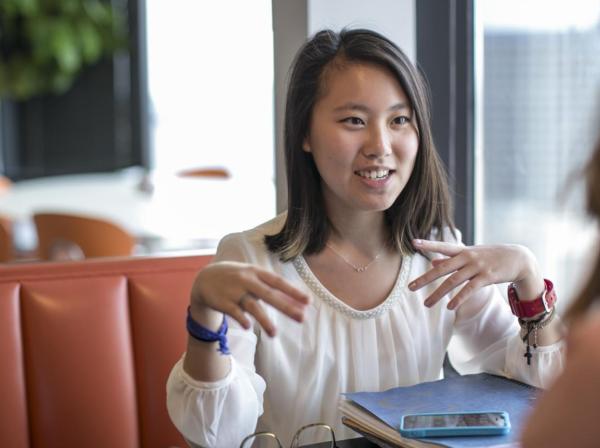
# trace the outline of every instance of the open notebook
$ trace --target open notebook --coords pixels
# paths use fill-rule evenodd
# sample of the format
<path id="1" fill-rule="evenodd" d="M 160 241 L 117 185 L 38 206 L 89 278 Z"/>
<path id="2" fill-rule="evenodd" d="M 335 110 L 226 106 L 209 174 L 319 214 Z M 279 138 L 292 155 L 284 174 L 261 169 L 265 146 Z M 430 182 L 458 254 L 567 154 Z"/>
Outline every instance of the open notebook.
<path id="1" fill-rule="evenodd" d="M 408 387 L 399 387 L 380 392 L 361 392 L 344 394 L 340 404 L 344 424 L 348 426 L 383 447 L 401 447 L 420 448 L 438 446 L 455 448 L 470 447 L 517 447 L 523 422 L 532 407 L 540 389 L 509 379 L 489 374 L 476 374 L 454 377 L 437 381 L 423 383 Z M 402 415 L 412 413 L 435 412 L 490 411 L 497 410 L 508 412 L 512 427 L 509 434 L 500 436 L 442 437 L 422 439 L 410 439 L 402 437 L 397 430 Z"/>

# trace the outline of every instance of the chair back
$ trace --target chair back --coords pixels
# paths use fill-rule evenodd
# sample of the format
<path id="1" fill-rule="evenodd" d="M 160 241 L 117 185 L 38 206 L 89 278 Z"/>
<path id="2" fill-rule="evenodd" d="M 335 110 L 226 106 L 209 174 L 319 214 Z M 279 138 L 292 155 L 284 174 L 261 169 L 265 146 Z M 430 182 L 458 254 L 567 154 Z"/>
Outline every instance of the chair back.
<path id="1" fill-rule="evenodd" d="M 196 178 L 206 178 L 227 179 L 231 177 L 231 176 L 228 170 L 224 168 L 214 167 L 216 168 L 194 168 L 181 171 L 177 173 L 177 176 L 187 178 L 187 177 Z"/>
<path id="2" fill-rule="evenodd" d="M 14 254 L 13 238 L 12 225 L 12 221 L 8 218 L 0 215 L 0 262 L 8 262 L 13 260 Z"/>
<path id="3" fill-rule="evenodd" d="M 0 195 L 7 193 L 12 188 L 13 184 L 10 178 L 0 174 Z"/>
<path id="4" fill-rule="evenodd" d="M 135 238 L 125 230 L 112 222 L 97 218 L 57 213 L 35 213 L 34 220 L 38 238 L 38 256 L 44 260 L 68 259 L 121 256 L 127 256 L 132 254 L 135 246 Z"/>
<path id="5" fill-rule="evenodd" d="M 185 321 L 190 292 L 196 273 L 211 260 L 212 255 L 108 258 L 62 263 L 18 263 L 0 268 L 0 448 L 162 448 L 187 446 L 168 416 L 166 404 L 166 382 L 173 366 L 185 351 L 187 340 Z"/>

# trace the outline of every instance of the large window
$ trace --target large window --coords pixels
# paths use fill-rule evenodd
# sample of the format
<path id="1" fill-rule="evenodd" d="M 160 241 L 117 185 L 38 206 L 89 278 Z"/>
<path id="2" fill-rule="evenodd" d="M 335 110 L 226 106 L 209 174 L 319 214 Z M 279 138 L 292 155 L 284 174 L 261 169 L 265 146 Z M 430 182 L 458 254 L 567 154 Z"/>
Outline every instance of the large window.
<path id="1" fill-rule="evenodd" d="M 273 97 L 273 37 L 270 0 L 247 1 L 147 0 L 148 80 L 150 103 L 150 159 L 155 189 L 153 197 L 157 212 L 148 218 L 164 233 L 176 233 L 178 238 L 216 241 L 227 233 L 252 227 L 275 216 Z M 176 175 L 180 172 L 213 167 L 224 167 L 232 176 L 226 181 L 202 178 L 182 178 Z M 202 219 L 202 228 L 195 224 Z"/>
<path id="2" fill-rule="evenodd" d="M 583 191 L 578 172 L 587 159 L 600 131 L 600 7 L 599 1 L 572 0 L 568 2 L 549 2 L 541 0 L 485 0 L 476 3 L 477 31 L 477 97 L 476 218 L 475 236 L 478 243 L 507 242 L 521 243 L 531 248 L 537 256 L 545 276 L 554 280 L 562 298 L 573 297 L 585 273 L 585 266 L 595 240 L 594 227 L 584 219 L 582 203 Z"/>
<path id="3" fill-rule="evenodd" d="M 252 173 L 255 177 L 273 177 L 273 50 L 270 0 L 250 1 L 239 0 L 229 2 L 186 0 L 147 0 L 148 51 L 148 70 L 151 105 L 152 164 L 158 170 L 176 170 L 204 166 L 225 166 L 236 175 Z"/>

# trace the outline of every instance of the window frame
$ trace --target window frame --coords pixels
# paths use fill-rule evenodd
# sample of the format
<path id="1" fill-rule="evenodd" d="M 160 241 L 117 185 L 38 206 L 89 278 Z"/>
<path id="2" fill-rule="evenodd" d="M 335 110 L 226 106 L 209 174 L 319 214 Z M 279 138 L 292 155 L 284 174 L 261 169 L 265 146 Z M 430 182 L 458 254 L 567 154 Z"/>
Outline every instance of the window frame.
<path id="1" fill-rule="evenodd" d="M 465 244 L 473 244 L 475 235 L 475 68 L 474 60 L 475 34 L 474 0 L 417 0 L 416 5 L 416 30 L 417 64 L 429 83 L 432 105 L 432 129 L 435 144 L 448 172 L 454 207 L 454 222 L 462 233 L 462 239 Z"/>

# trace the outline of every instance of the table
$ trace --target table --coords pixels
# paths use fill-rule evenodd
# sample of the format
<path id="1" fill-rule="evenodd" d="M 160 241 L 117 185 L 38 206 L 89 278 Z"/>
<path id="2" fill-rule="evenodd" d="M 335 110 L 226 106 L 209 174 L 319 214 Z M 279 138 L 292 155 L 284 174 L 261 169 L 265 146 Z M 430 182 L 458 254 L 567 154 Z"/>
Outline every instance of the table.
<path id="1" fill-rule="evenodd" d="M 349 439 L 341 441 L 336 441 L 337 448 L 378 448 L 378 446 L 361 437 L 362 438 Z M 302 448 L 328 448 L 328 443 L 319 443 L 317 444 L 312 444 Z"/>
<path id="2" fill-rule="evenodd" d="M 0 213 L 13 219 L 16 224 L 16 248 L 26 251 L 35 248 L 36 239 L 31 216 L 35 211 L 49 211 L 81 214 L 110 220 L 123 227 L 135 236 L 147 252 L 181 249 L 215 248 L 219 240 L 226 234 L 251 228 L 275 216 L 275 187 L 272 179 L 238 178 L 223 179 L 205 178 L 181 178 L 172 173 L 153 173 L 146 177 L 142 168 L 129 168 L 118 172 L 59 176 L 15 182 L 10 190 L 0 197 Z M 152 191 L 143 191 L 144 180 L 149 178 Z"/>

